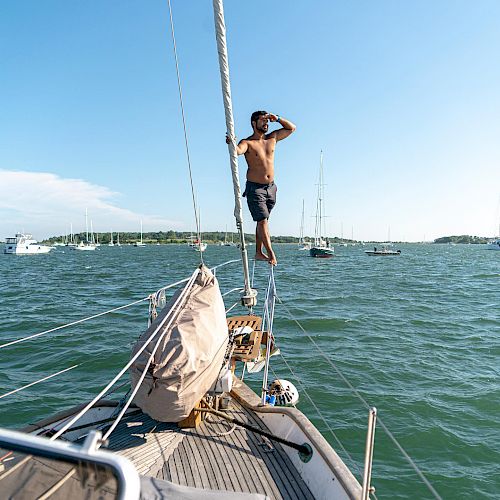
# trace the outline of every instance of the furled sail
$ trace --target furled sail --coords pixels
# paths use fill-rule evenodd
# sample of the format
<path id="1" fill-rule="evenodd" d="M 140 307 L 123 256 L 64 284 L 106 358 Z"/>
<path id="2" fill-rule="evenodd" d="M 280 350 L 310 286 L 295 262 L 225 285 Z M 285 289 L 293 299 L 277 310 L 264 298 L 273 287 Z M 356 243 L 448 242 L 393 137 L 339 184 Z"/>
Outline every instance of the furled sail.
<path id="1" fill-rule="evenodd" d="M 208 268 L 200 266 L 198 275 L 182 301 L 177 301 L 184 289 L 177 292 L 167 304 L 156 319 L 141 337 L 133 348 L 132 356 L 143 346 L 162 322 L 165 323 L 149 342 L 147 347 L 130 368 L 133 389 L 138 383 L 152 354 L 153 358 L 134 400 L 142 410 L 156 420 L 167 422 L 177 422 L 185 418 L 216 381 L 223 363 L 228 341 L 228 331 L 224 304 L 216 278 Z M 165 321 L 171 314 L 173 321 Z"/>

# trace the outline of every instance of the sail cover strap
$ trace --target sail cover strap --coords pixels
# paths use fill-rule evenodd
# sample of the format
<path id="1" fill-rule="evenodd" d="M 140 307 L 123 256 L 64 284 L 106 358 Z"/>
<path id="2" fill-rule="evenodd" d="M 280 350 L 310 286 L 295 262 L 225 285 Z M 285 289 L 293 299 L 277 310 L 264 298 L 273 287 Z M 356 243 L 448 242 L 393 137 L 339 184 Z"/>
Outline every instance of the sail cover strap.
<path id="1" fill-rule="evenodd" d="M 228 137 L 230 138 L 229 149 L 235 204 L 234 214 L 238 231 L 240 235 L 240 248 L 242 256 L 244 279 L 244 290 L 243 303 L 250 307 L 255 305 L 255 299 L 256 293 L 251 288 L 249 274 L 248 258 L 244 236 L 243 225 L 243 220 L 238 163 L 232 106 L 228 58 L 226 40 L 226 32 L 222 0 L 213 0 L 214 19 L 218 53 L 221 82 L 227 132 Z"/>

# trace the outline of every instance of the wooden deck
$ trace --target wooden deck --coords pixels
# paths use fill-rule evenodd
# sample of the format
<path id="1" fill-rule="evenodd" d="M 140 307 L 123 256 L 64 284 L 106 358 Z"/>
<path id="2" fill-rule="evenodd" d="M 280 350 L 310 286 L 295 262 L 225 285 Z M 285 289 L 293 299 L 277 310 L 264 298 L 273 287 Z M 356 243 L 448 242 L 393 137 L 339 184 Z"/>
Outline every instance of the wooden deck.
<path id="1" fill-rule="evenodd" d="M 271 499 L 313 499 L 312 494 L 285 453 L 280 445 L 240 427 L 231 430 L 232 426 L 227 422 L 220 423 L 220 419 L 212 415 L 196 429 L 180 429 L 174 424 L 160 423 L 141 413 L 122 422 L 111 436 L 108 448 L 126 457 L 132 461 L 140 474 L 167 480 L 177 484 L 205 489 L 267 494 Z M 257 417 L 233 399 L 229 413 L 238 419 L 265 430 L 268 430 Z"/>

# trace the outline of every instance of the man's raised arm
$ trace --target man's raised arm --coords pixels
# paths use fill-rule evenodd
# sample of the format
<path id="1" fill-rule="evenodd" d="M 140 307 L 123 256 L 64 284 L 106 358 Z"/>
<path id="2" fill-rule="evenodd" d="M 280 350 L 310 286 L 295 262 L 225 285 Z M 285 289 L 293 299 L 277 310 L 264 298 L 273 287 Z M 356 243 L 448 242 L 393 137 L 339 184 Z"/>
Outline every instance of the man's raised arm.
<path id="1" fill-rule="evenodd" d="M 277 142 L 286 138 L 290 135 L 296 130 L 296 126 L 290 121 L 278 115 L 272 114 L 268 114 L 268 117 L 271 122 L 278 122 L 283 128 L 275 131 L 271 134 L 276 138 Z"/>

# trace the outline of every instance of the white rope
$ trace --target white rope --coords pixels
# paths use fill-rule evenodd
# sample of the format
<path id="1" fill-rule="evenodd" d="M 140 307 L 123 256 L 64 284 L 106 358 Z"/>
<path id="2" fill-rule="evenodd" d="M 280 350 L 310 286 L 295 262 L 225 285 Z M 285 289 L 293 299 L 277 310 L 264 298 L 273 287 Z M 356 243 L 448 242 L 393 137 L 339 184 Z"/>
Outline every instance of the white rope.
<path id="1" fill-rule="evenodd" d="M 222 293 L 222 297 L 224 297 L 236 291 L 242 292 L 241 291 L 243 290 L 240 288 L 234 288 L 228 291 L 223 294 Z"/>
<path id="2" fill-rule="evenodd" d="M 56 376 L 71 370 L 80 366 L 81 366 L 81 364 L 77 364 L 72 366 L 58 372 L 45 377 L 36 381 L 30 383 L 24 386 L 11 391 L 0 396 L 0 400 L 8 396 L 16 393 L 42 382 L 50 379 Z"/>
<path id="3" fill-rule="evenodd" d="M 135 301 L 131 303 L 108 310 L 85 318 L 50 329 L 42 332 L 25 337 L 0 345 L 0 349 L 35 338 L 66 328 L 103 316 L 132 306 L 145 301 L 149 300 L 152 294 L 151 294 L 146 297 Z M 163 291 L 187 282 L 191 278 L 187 278 L 168 285 L 159 289 L 156 293 Z M 234 259 L 210 268 L 213 271 L 221 267 L 224 267 L 230 264 L 240 262 L 240 259 Z"/>
<path id="4" fill-rule="evenodd" d="M 47 330 L 36 334 L 21 338 L 7 343 L 0 345 L 0 349 L 41 336 L 46 334 L 85 322 L 95 318 L 121 310 L 132 306 L 144 301 L 149 300 L 149 296 L 144 298 L 140 299 L 129 304 L 114 308 L 110 310 L 87 317 L 82 319 Z"/>
<path id="5" fill-rule="evenodd" d="M 153 332 L 144 343 L 143 345 L 125 366 L 106 386 L 101 392 L 64 426 L 56 433 L 52 436 L 51 440 L 55 440 L 68 429 L 77 421 L 101 398 L 103 394 L 111 388 L 121 377 L 135 361 L 146 348 L 149 343 L 163 326 L 172 314 L 166 316 L 159 323 Z M 174 311 L 177 307 L 185 298 L 187 294 L 186 291 L 190 289 L 198 274 L 199 270 L 197 269 L 193 273 L 186 286 L 172 306 L 171 311 Z"/>
<path id="6" fill-rule="evenodd" d="M 203 253 L 201 250 L 201 230 L 199 216 L 199 210 L 197 206 L 193 180 L 190 156 L 188 138 L 185 115 L 183 101 L 182 89 L 179 68 L 178 60 L 175 37 L 173 18 L 171 4 L 170 0 L 168 0 L 168 4 L 172 39 L 177 79 L 180 104 L 182 119 L 185 144 L 191 190 L 194 213 L 198 240 L 200 247 L 200 259 L 203 264 Z"/>
<path id="7" fill-rule="evenodd" d="M 225 311 L 226 315 L 237 306 L 241 303 L 238 301 L 236 302 Z"/>
<path id="8" fill-rule="evenodd" d="M 272 332 L 273 328 L 274 312 L 275 307 L 276 291 L 274 279 L 274 266 L 270 266 L 270 270 L 268 286 L 266 292 L 266 298 L 264 303 L 264 307 L 262 327 L 262 331 L 267 331 L 266 355 L 261 396 L 261 403 L 266 405 L 266 397 L 268 390 L 267 384 L 268 382 L 268 375 L 271 351 L 271 343 L 275 340 Z"/>
<path id="9" fill-rule="evenodd" d="M 240 248 L 242 257 L 245 293 L 249 295 L 252 293 L 250 284 L 248 258 L 243 227 L 243 213 L 241 199 L 241 192 L 239 178 L 238 157 L 236 147 L 236 140 L 234 128 L 229 70 L 228 55 L 226 41 L 226 29 L 225 25 L 223 5 L 221 0 L 213 0 L 214 21 L 216 36 L 222 93 L 224 106 L 227 135 L 231 139 L 228 145 L 235 203 L 234 214 L 236 220 L 236 224 L 240 237 Z"/>
<path id="10" fill-rule="evenodd" d="M 342 373 L 328 356 L 326 356 L 319 346 L 314 340 L 306 331 L 279 297 L 277 297 L 278 301 L 285 309 L 288 313 L 291 320 L 294 321 L 311 342 L 315 346 L 319 353 L 336 372 L 344 382 L 358 398 L 369 411 L 371 407 L 359 392 Z M 386 434 L 399 450 L 432 494 L 433 494 L 435 498 L 441 500 L 441 497 L 421 471 L 417 465 L 382 421 L 379 415 L 377 417 L 377 422 L 382 428 Z"/>

